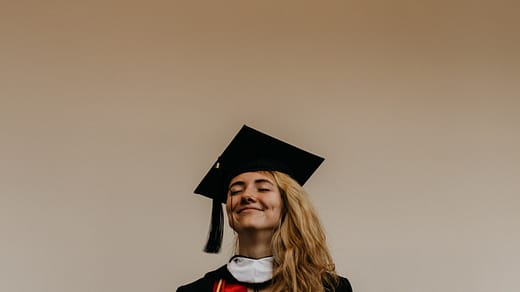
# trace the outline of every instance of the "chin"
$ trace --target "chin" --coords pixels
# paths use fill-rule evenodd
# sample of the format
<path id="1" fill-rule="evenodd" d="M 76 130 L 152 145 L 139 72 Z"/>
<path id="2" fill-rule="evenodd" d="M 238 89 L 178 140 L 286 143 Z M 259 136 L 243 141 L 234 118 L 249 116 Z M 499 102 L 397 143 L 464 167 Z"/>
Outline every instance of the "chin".
<path id="1" fill-rule="evenodd" d="M 240 232 L 238 231 L 242 231 L 253 232 L 258 231 L 273 230 L 275 227 L 271 225 L 259 224 L 240 224 L 240 226 L 235 226 L 235 231 Z"/>

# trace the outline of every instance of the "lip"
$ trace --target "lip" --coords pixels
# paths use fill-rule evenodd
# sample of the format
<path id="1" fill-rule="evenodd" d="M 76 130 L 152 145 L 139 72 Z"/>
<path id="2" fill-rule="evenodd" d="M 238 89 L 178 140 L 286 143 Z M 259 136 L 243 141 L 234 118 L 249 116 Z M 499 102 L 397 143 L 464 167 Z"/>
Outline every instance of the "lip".
<path id="1" fill-rule="evenodd" d="M 258 211 L 263 211 L 262 209 L 253 207 L 243 207 L 245 208 L 241 208 L 237 213 L 239 214 L 243 212 Z"/>

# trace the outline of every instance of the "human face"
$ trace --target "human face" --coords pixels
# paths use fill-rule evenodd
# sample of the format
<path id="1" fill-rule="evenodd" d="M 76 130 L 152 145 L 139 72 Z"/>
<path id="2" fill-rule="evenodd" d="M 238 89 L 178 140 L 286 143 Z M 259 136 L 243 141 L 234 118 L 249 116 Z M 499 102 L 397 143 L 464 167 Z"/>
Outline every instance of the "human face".
<path id="1" fill-rule="evenodd" d="M 272 230 L 278 226 L 283 208 L 283 204 L 280 192 L 271 173 L 265 172 L 247 172 L 234 177 L 230 182 L 226 207 L 229 221 L 232 228 L 239 233 L 244 230 Z"/>

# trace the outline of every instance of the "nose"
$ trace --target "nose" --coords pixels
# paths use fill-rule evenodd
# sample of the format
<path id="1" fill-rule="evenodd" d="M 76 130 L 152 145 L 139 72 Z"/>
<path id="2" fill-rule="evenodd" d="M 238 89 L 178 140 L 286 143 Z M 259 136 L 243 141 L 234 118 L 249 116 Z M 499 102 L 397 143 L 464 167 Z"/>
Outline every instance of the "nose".
<path id="1" fill-rule="evenodd" d="M 256 200 L 256 196 L 254 190 L 251 188 L 246 188 L 243 193 L 241 197 L 241 202 L 242 204 L 255 202 Z"/>

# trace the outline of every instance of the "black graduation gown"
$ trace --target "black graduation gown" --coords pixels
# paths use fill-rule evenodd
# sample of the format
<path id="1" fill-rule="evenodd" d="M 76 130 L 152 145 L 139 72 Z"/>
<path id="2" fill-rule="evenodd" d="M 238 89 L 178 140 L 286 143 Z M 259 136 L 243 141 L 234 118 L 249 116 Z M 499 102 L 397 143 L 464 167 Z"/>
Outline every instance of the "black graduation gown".
<path id="1" fill-rule="evenodd" d="M 225 279 L 230 282 L 238 282 L 229 272 L 225 265 L 217 269 L 208 273 L 203 277 L 191 283 L 182 286 L 177 289 L 177 292 L 212 292 L 214 283 L 220 279 Z M 352 292 L 352 288 L 347 278 L 341 277 L 340 276 L 338 285 L 335 288 L 335 290 L 331 290 L 330 287 L 325 287 L 326 291 L 345 292 Z"/>

